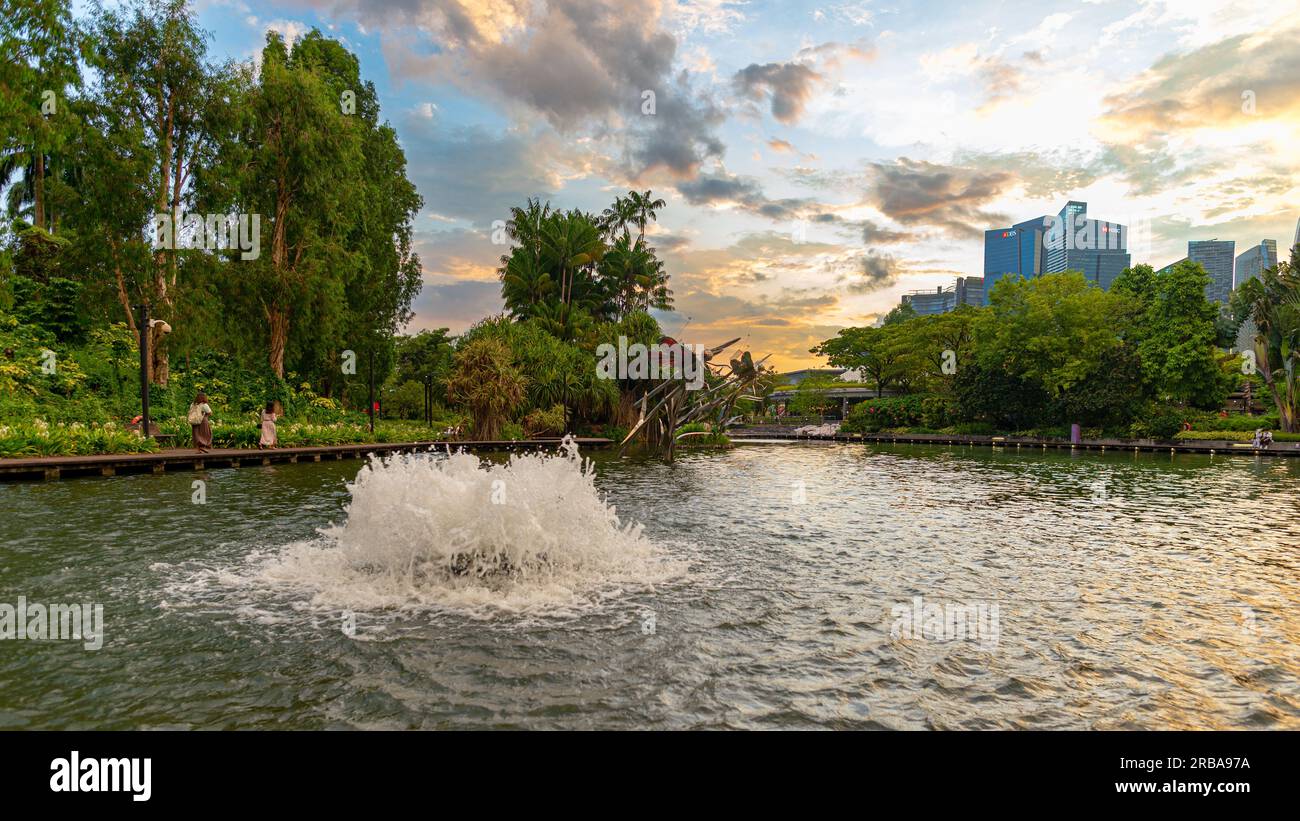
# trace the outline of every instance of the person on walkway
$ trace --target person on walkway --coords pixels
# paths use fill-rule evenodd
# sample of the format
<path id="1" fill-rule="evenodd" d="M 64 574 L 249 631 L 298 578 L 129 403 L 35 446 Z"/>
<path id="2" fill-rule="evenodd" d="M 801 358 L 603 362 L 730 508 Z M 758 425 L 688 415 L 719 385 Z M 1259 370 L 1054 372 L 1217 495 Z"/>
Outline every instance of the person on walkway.
<path id="1" fill-rule="evenodd" d="M 189 409 L 188 420 L 192 429 L 192 441 L 193 447 L 201 452 L 206 452 L 212 447 L 212 432 L 210 421 L 212 411 L 205 393 L 200 390 Z"/>
<path id="2" fill-rule="evenodd" d="M 275 448 L 278 443 L 276 425 L 277 415 L 274 411 L 274 402 L 268 402 L 260 416 L 261 426 L 261 437 L 259 441 L 259 448 Z"/>

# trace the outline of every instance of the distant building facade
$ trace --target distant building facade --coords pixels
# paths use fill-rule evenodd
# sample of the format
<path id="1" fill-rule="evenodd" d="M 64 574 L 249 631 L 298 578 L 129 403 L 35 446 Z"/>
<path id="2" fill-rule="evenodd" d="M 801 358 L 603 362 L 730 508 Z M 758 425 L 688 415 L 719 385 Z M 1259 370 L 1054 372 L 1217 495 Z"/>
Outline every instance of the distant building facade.
<path id="1" fill-rule="evenodd" d="M 949 312 L 961 305 L 972 305 L 977 307 L 983 304 L 983 279 L 976 277 L 958 277 L 953 286 L 938 286 L 933 290 L 918 290 L 902 294 L 901 304 L 910 305 L 918 315 L 934 315 Z"/>
<path id="2" fill-rule="evenodd" d="M 1069 201 L 1056 216 L 1044 216 L 1005 228 L 985 231 L 984 305 L 995 283 L 1004 276 L 1036 277 L 1042 274 L 1069 271 L 1080 271 L 1087 280 L 1106 290 L 1125 268 L 1129 267 L 1131 258 L 1127 250 L 1127 229 L 1123 225 L 1088 218 L 1086 202 Z"/>
<path id="3" fill-rule="evenodd" d="M 1236 257 L 1233 284 L 1233 289 L 1240 287 L 1246 280 L 1259 277 L 1265 269 L 1275 266 L 1278 262 L 1277 245 L 1276 240 L 1263 240 L 1260 244 L 1251 247 Z"/>
<path id="4" fill-rule="evenodd" d="M 1188 243 L 1188 260 L 1200 263 L 1209 275 L 1210 280 L 1206 287 L 1206 296 L 1209 301 L 1227 304 L 1230 298 L 1234 282 L 1235 242 L 1214 240 L 1192 241 Z"/>

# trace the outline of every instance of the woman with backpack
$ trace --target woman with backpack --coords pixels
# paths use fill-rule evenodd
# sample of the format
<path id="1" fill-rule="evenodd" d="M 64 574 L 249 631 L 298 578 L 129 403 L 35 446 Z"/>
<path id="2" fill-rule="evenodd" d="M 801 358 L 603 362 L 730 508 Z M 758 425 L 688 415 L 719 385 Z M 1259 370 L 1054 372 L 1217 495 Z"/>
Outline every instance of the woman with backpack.
<path id="1" fill-rule="evenodd" d="M 212 414 L 212 410 L 204 392 L 200 391 L 189 409 L 188 416 L 188 421 L 192 429 L 192 441 L 193 447 L 201 452 L 206 452 L 212 446 L 212 430 L 209 420 Z"/>

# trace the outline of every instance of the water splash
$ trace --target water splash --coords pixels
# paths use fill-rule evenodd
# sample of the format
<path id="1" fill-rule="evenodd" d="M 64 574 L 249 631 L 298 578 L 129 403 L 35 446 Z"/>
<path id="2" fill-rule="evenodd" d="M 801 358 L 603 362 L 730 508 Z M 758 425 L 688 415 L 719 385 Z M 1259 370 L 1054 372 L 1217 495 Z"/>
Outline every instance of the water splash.
<path id="1" fill-rule="evenodd" d="M 576 615 L 623 593 L 648 590 L 685 572 L 684 563 L 672 560 L 643 535 L 639 523 L 623 523 L 595 487 L 593 466 L 579 457 L 576 443 L 566 438 L 559 454 L 513 455 L 506 464 L 487 463 L 470 454 L 394 456 L 370 461 L 349 486 L 351 497 L 345 523 L 324 530 L 320 539 L 289 546 L 256 568 L 257 581 L 277 587 L 310 590 L 313 606 L 364 611 L 436 608 L 486 618 L 505 613 L 556 616 Z"/>

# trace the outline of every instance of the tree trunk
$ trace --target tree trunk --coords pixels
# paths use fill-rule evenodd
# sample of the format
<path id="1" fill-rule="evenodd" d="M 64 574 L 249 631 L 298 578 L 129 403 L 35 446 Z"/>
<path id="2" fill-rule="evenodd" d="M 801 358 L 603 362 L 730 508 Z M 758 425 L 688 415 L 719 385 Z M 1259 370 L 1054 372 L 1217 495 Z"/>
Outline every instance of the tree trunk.
<path id="1" fill-rule="evenodd" d="M 35 159 L 35 178 L 33 182 L 34 202 L 34 222 L 36 227 L 46 230 L 45 209 L 45 168 L 43 150 L 37 149 Z"/>
<path id="2" fill-rule="evenodd" d="M 289 325 L 289 317 L 288 310 L 277 305 L 267 309 L 267 317 L 269 328 L 269 363 L 274 374 L 282 380 L 284 376 L 284 361 Z"/>
<path id="3" fill-rule="evenodd" d="M 125 281 L 117 254 L 117 245 L 115 241 L 109 241 L 113 251 L 113 265 L 118 295 L 126 316 L 128 325 L 136 339 L 137 345 L 139 344 L 139 334 Z"/>

